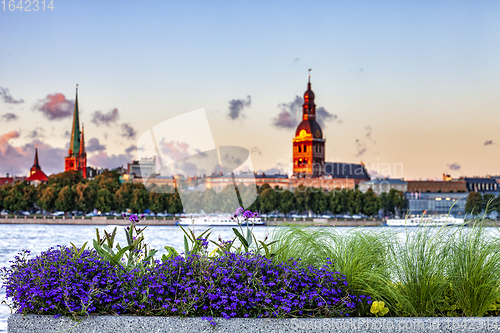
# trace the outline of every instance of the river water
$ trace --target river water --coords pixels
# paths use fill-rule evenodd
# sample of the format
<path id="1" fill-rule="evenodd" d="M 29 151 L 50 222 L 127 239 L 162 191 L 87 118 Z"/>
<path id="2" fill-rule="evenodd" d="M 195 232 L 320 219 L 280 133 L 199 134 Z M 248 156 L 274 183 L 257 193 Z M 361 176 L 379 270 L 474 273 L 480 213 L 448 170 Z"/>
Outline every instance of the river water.
<path id="1" fill-rule="evenodd" d="M 90 247 L 95 236 L 96 226 L 86 225 L 54 225 L 0 224 L 0 267 L 9 266 L 9 261 L 13 260 L 15 255 L 24 249 L 31 251 L 32 256 L 35 256 L 51 247 L 58 245 L 65 245 L 70 246 L 70 241 L 79 247 L 88 240 Z M 172 246 L 180 252 L 184 250 L 182 230 L 177 226 L 148 226 L 144 233 L 145 241 L 153 248 L 160 251 L 154 258 L 159 259 L 165 251 L 164 246 Z M 216 241 L 219 235 L 224 240 L 232 239 L 234 235 L 231 227 L 212 227 L 212 232 L 210 239 Z M 7 319 L 11 311 L 6 305 L 0 305 L 0 332 L 6 332 L 7 326 Z M 258 240 L 262 240 L 267 234 L 271 234 L 274 227 L 259 226 L 254 228 L 254 234 Z M 121 244 L 126 244 L 124 226 L 118 226 L 117 241 Z M 401 239 L 405 237 L 405 228 L 396 228 L 392 227 L 391 230 L 395 231 Z M 103 230 L 111 232 L 115 226 L 98 226 L 102 238 Z M 195 227 L 196 236 L 201 234 L 207 227 Z M 5 290 L 0 288 L 0 303 L 5 297 Z M 341 227 L 340 230 L 347 230 L 352 228 Z M 374 227 L 378 230 L 389 227 Z M 211 244 L 211 249 L 215 246 Z"/>

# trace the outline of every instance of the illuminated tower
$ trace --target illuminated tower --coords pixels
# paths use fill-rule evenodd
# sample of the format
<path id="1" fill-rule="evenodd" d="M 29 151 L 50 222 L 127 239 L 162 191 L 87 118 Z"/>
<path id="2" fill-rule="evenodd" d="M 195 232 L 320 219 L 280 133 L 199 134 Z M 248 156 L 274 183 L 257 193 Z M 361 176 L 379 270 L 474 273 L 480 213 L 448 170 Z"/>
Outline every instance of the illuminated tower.
<path id="1" fill-rule="evenodd" d="M 310 74 L 308 80 L 308 88 L 304 94 L 303 115 L 303 121 L 298 125 L 293 143 L 293 172 L 296 177 L 301 178 L 319 177 L 324 174 L 325 156 L 325 140 L 320 126 L 316 121 L 316 106 L 314 103 L 315 94 L 311 89 Z"/>
<path id="2" fill-rule="evenodd" d="M 77 84 L 76 92 L 76 96 L 74 113 L 70 144 L 68 152 L 68 155 L 65 159 L 65 171 L 77 171 L 81 172 L 84 178 L 86 178 L 86 155 L 84 147 L 83 128 L 80 134 L 79 121 L 78 96 L 78 86 Z"/>

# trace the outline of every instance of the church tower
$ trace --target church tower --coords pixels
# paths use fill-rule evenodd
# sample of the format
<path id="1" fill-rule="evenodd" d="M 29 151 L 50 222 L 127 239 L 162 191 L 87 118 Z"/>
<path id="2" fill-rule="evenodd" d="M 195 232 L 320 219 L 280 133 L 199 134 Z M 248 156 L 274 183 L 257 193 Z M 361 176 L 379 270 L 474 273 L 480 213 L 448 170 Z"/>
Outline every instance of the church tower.
<path id="1" fill-rule="evenodd" d="M 84 146 L 83 129 L 82 127 L 82 133 L 80 133 L 79 122 L 78 94 L 78 84 L 77 86 L 76 91 L 75 110 L 74 108 L 73 122 L 71 136 L 70 147 L 69 145 L 68 155 L 65 159 L 65 171 L 77 171 L 81 172 L 84 178 L 86 178 L 86 155 Z"/>
<path id="2" fill-rule="evenodd" d="M 325 156 L 325 140 L 320 126 L 316 121 L 316 106 L 314 103 L 315 95 L 311 88 L 310 74 L 308 80 L 308 87 L 304 94 L 303 113 L 303 121 L 298 125 L 293 143 L 293 173 L 295 177 L 300 178 L 320 177 L 324 174 Z"/>
<path id="3" fill-rule="evenodd" d="M 38 171 L 41 171 L 41 168 L 39 164 L 38 153 L 38 149 L 36 144 L 36 146 L 34 162 L 33 166 L 31 168 L 29 174 L 29 176 L 31 176 Z"/>

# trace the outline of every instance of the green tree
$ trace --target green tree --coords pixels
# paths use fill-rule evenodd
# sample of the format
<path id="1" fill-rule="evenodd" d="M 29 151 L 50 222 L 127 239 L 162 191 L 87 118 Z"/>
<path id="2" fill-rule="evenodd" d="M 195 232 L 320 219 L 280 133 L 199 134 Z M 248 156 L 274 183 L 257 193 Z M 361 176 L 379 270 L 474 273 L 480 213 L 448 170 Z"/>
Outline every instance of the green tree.
<path id="1" fill-rule="evenodd" d="M 70 186 L 75 185 L 84 181 L 83 177 L 80 172 L 74 171 L 68 171 L 60 173 L 52 175 L 48 176 L 48 181 L 49 185 L 57 184 L 60 188 L 62 188 L 69 185 Z"/>
<path id="2" fill-rule="evenodd" d="M 168 213 L 173 214 L 175 214 L 182 213 L 183 209 L 182 203 L 178 192 L 176 188 L 174 194 L 169 194 L 168 197 Z"/>
<path id="3" fill-rule="evenodd" d="M 37 201 L 37 205 L 43 209 L 47 211 L 50 211 L 55 209 L 55 203 L 58 197 L 59 193 L 59 188 L 57 184 L 53 184 L 45 187 L 43 189 Z"/>
<path id="4" fill-rule="evenodd" d="M 486 193 L 482 195 L 482 206 L 481 204 L 482 211 L 484 211 L 488 214 L 493 212 L 496 208 L 494 207 L 495 205 L 495 195 L 488 193 Z"/>
<path id="5" fill-rule="evenodd" d="M 364 195 L 364 203 L 361 212 L 366 215 L 368 216 L 372 216 L 378 213 L 379 209 L 379 201 L 377 197 L 371 188 L 369 188 L 367 192 Z"/>
<path id="6" fill-rule="evenodd" d="M 85 213 L 90 211 L 94 208 L 97 197 L 96 188 L 87 182 L 84 183 L 80 183 L 75 186 L 75 201 L 77 210 L 81 211 Z"/>
<path id="7" fill-rule="evenodd" d="M 328 200 L 326 195 L 322 188 L 318 188 L 320 189 L 311 190 L 311 191 L 310 195 L 312 199 L 309 204 L 310 208 L 316 215 L 320 214 L 328 209 Z"/>
<path id="8" fill-rule="evenodd" d="M 288 190 L 284 190 L 280 195 L 279 207 L 278 208 L 281 213 L 285 214 L 285 218 L 294 208 L 294 196 L 292 192 Z"/>
<path id="9" fill-rule="evenodd" d="M 118 211 L 124 211 L 129 208 L 131 208 L 132 197 L 132 193 L 135 188 L 135 184 L 131 183 L 123 183 L 120 187 L 116 192 L 115 194 L 115 198 L 116 206 Z"/>
<path id="10" fill-rule="evenodd" d="M 480 193 L 478 192 L 472 191 L 474 192 L 469 192 L 466 203 L 465 208 L 465 212 L 469 214 L 476 215 L 480 214 L 482 210 L 482 197 Z"/>
<path id="11" fill-rule="evenodd" d="M 144 210 L 148 208 L 149 204 L 149 195 L 145 188 L 143 187 L 141 188 L 139 187 L 134 189 L 132 193 L 131 209 L 136 213 L 140 213 L 144 212 Z"/>
<path id="12" fill-rule="evenodd" d="M 301 185 L 300 186 L 296 188 L 294 192 L 295 202 L 295 206 L 298 213 L 302 214 L 307 208 L 307 190 L 305 186 Z"/>
<path id="13" fill-rule="evenodd" d="M 261 210 L 263 213 L 267 213 L 271 212 L 275 210 L 277 205 L 277 195 L 275 191 L 275 190 L 270 187 L 266 187 L 260 194 L 261 204 Z"/>
<path id="14" fill-rule="evenodd" d="M 55 207 L 56 209 L 61 211 L 68 212 L 74 210 L 76 207 L 76 203 L 75 199 L 76 195 L 75 192 L 70 185 L 66 185 L 66 186 L 62 188 L 59 192 L 59 193 L 55 202 Z"/>
<path id="15" fill-rule="evenodd" d="M 112 193 L 106 188 L 101 188 L 97 193 L 97 195 L 95 204 L 95 208 L 103 213 L 111 211 L 114 205 L 114 199 Z"/>
<path id="16" fill-rule="evenodd" d="M 167 203 L 166 201 L 167 197 L 165 194 L 161 193 L 153 192 L 149 192 L 149 199 L 151 212 L 152 211 L 156 213 L 160 212 L 164 212 L 167 208 Z"/>

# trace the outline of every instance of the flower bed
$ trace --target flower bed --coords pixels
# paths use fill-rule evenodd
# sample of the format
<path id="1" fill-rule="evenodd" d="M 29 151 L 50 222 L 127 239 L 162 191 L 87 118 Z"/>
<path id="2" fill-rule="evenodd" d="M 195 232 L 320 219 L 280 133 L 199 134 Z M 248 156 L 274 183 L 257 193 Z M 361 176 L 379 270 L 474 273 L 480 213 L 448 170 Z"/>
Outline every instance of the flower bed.
<path id="1" fill-rule="evenodd" d="M 159 260 L 153 260 L 155 250 L 148 249 L 144 241 L 143 230 L 137 227 L 138 216 L 131 216 L 132 225 L 125 230 L 128 245 L 124 247 L 114 243 L 116 231 L 101 238 L 97 229 L 94 249 L 58 246 L 42 253 L 33 259 L 27 250 L 16 256 L 10 267 L 1 270 L 7 297 L 18 314 L 28 314 L 78 317 L 92 315 L 124 315 L 201 317 L 215 326 L 214 317 L 235 318 L 339 317 L 359 314 L 368 308 L 371 301 L 369 296 L 349 294 L 346 277 L 334 269 L 333 263 L 328 261 L 322 266 L 305 265 L 299 260 L 276 261 L 272 259 L 276 252 L 272 242 L 257 241 L 248 226 L 246 232 L 235 229 L 235 239 L 216 243 L 217 250 L 208 255 L 208 230 L 199 236 L 185 230 L 185 253 L 180 255 L 174 248 L 164 247 L 170 252 Z M 249 212 L 238 211 L 233 218 L 237 218 L 241 214 L 247 220 L 253 215 Z M 259 244 L 250 252 L 253 237 L 254 244 Z M 240 246 L 235 245 L 238 237 Z"/>

